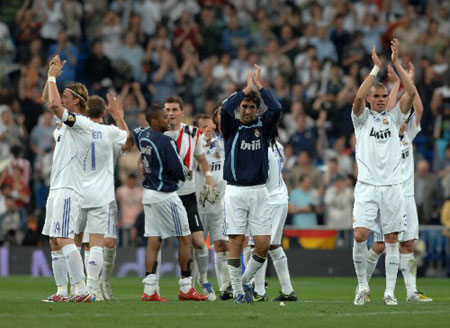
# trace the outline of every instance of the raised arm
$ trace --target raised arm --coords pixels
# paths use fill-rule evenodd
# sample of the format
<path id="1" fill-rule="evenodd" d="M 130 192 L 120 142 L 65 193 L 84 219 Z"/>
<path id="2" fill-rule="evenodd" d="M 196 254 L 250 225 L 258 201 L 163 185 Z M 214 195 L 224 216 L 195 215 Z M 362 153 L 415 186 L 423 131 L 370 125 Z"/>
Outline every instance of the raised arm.
<path id="1" fill-rule="evenodd" d="M 408 74 L 401 65 L 398 58 L 399 48 L 399 43 L 398 39 L 393 39 L 391 42 L 391 49 L 392 53 L 391 57 L 395 67 L 406 90 L 406 92 L 400 100 L 400 109 L 403 114 L 407 114 L 412 106 L 414 98 L 416 95 L 416 89 Z"/>
<path id="2" fill-rule="evenodd" d="M 282 106 L 269 90 L 265 89 L 260 80 L 261 76 L 261 67 L 255 64 L 254 66 L 256 70 L 253 76 L 253 81 L 259 90 L 262 98 L 268 109 L 263 115 L 263 119 L 264 123 L 270 125 L 270 130 L 276 127 L 276 123 L 277 123 L 281 115 Z"/>
<path id="3" fill-rule="evenodd" d="M 396 105 L 397 101 L 398 92 L 400 87 L 400 80 L 398 76 L 395 72 L 391 65 L 388 65 L 388 75 L 389 79 L 393 84 L 393 86 L 389 95 L 389 99 L 387 105 L 387 109 L 391 109 Z"/>
<path id="4" fill-rule="evenodd" d="M 375 44 L 372 49 L 372 58 L 374 65 L 373 69 L 363 82 L 358 90 L 352 108 L 353 112 L 357 117 L 361 114 L 364 109 L 365 105 L 365 100 L 371 89 L 373 82 L 379 71 L 381 67 L 381 62 L 377 55 L 376 50 Z"/>
<path id="5" fill-rule="evenodd" d="M 62 105 L 60 95 L 56 83 L 56 78 L 61 74 L 63 66 L 65 65 L 66 61 L 61 62 L 59 56 L 60 55 L 56 55 L 51 60 L 48 72 L 48 79 L 46 84 L 48 91 L 48 103 L 50 108 L 55 115 L 61 120 L 65 121 L 63 116 L 65 113 L 65 109 Z M 45 87 L 44 90 L 45 93 Z"/>
<path id="6" fill-rule="evenodd" d="M 415 90 L 416 88 L 416 95 L 414 98 L 413 105 L 414 111 L 416 118 L 416 122 L 418 126 L 420 123 L 421 117 L 423 113 L 423 105 L 419 94 L 415 85 L 414 86 Z M 409 66 L 408 75 L 411 80 L 414 84 L 415 78 L 415 69 L 413 63 L 409 62 Z"/>
<path id="7" fill-rule="evenodd" d="M 130 132 L 126 123 L 124 119 L 124 112 L 122 104 L 122 98 L 115 94 L 109 93 L 107 94 L 108 104 L 106 107 L 107 111 L 111 114 L 116 123 L 118 128 L 122 130 L 127 132 L 127 138 L 126 142 L 122 147 L 122 151 L 126 151 L 130 149 L 133 145 L 133 140 Z"/>

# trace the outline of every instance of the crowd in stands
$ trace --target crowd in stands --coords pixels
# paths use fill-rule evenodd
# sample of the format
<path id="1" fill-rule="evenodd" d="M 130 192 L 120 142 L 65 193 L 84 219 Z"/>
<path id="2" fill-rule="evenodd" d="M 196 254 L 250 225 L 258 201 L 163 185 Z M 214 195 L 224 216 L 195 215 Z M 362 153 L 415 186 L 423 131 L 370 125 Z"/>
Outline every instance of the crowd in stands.
<path id="1" fill-rule="evenodd" d="M 401 42 L 401 57 L 404 63 L 413 62 L 416 69 L 415 82 L 424 105 L 422 131 L 415 139 L 416 199 L 421 224 L 439 224 L 442 209 L 450 194 L 450 2 L 442 0 L 200 0 L 11 0 L 2 3 L 0 20 L 0 242 L 10 244 L 42 245 L 40 233 L 44 218 L 52 159 L 54 119 L 44 106 L 40 95 L 46 81 L 48 60 L 57 52 L 67 63 L 57 84 L 61 88 L 72 80 L 86 83 L 90 93 L 105 97 L 108 91 L 122 94 L 126 120 L 130 128 L 146 125 L 144 111 L 151 103 L 161 103 L 170 95 L 180 95 L 186 104 L 184 108 L 186 123 L 198 112 L 211 114 L 216 104 L 243 86 L 248 71 L 256 63 L 262 66 L 265 85 L 271 88 L 284 108 L 279 133 L 286 155 L 284 176 L 290 190 L 289 224 L 299 227 L 322 225 L 340 229 L 351 228 L 353 193 L 356 170 L 354 156 L 355 137 L 350 115 L 352 102 L 359 86 L 371 69 L 370 50 L 375 43 L 383 64 L 378 80 L 389 86 L 386 65 L 390 61 L 389 40 L 396 36 Z M 120 158 L 117 168 L 117 200 L 119 205 L 121 229 L 130 231 L 128 244 L 135 243 L 142 208 L 137 165 L 139 154 L 135 148 Z"/>

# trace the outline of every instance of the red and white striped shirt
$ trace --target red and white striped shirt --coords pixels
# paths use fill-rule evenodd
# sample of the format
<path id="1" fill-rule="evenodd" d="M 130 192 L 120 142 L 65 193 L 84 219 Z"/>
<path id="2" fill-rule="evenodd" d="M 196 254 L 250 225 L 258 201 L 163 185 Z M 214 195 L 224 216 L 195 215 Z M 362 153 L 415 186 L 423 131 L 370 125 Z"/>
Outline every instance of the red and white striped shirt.
<path id="1" fill-rule="evenodd" d="M 200 155 L 204 153 L 204 139 L 202 135 L 200 130 L 196 127 L 182 123 L 179 130 L 171 130 L 164 133 L 169 136 L 177 142 L 178 152 L 184 163 L 189 170 L 192 170 L 194 161 L 194 156 Z M 192 180 L 187 180 L 179 183 L 179 188 L 176 193 L 181 196 L 191 194 L 195 192 L 195 185 L 192 177 Z"/>

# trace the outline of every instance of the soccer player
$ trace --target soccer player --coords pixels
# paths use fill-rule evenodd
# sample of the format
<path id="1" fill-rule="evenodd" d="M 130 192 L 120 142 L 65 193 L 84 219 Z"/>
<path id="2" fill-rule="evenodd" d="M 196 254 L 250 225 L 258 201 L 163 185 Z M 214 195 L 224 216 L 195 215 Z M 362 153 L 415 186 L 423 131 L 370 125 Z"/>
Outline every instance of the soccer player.
<path id="1" fill-rule="evenodd" d="M 114 150 L 119 147 L 123 150 L 130 149 L 133 143 L 123 116 L 123 109 L 120 98 L 116 95 L 108 94 L 108 108 L 102 98 L 98 96 L 89 97 L 87 113 L 91 121 L 95 122 L 92 138 L 89 150 L 85 157 L 83 168 L 84 172 L 84 189 L 82 206 L 77 233 L 82 233 L 87 230 L 89 246 L 85 254 L 88 292 L 98 300 L 104 300 L 103 294 L 100 289 L 100 283 L 99 279 L 104 260 L 103 250 L 104 236 L 110 228 L 111 220 L 111 203 L 115 203 L 114 184 L 114 167 L 115 163 Z M 111 114 L 117 125 L 102 125 L 106 107 Z"/>
<path id="2" fill-rule="evenodd" d="M 204 146 L 206 158 L 210 166 L 213 177 L 217 185 L 216 190 L 205 184 L 205 179 L 203 174 L 197 168 L 194 172 L 194 178 L 198 200 L 198 208 L 203 227 L 205 228 L 205 239 L 208 232 L 209 234 L 209 240 L 213 244 L 216 255 L 215 262 L 215 268 L 221 299 L 231 299 L 229 291 L 230 281 L 227 263 L 228 238 L 225 234 L 224 228 L 223 203 L 223 199 L 226 183 L 223 179 L 224 151 L 224 145 L 222 136 L 216 132 L 216 127 L 211 117 L 205 114 L 198 114 L 194 121 L 194 126 L 199 128 L 206 142 Z M 208 294 L 209 300 L 215 300 L 215 295 Z"/>
<path id="3" fill-rule="evenodd" d="M 50 185 L 50 192 L 47 200 L 45 224 L 42 233 L 50 237 L 53 273 L 58 289 L 56 294 L 51 296 L 45 301 L 52 302 L 64 302 L 69 300 L 67 290 L 68 272 L 74 292 L 69 301 L 76 302 L 91 302 L 92 298 L 86 288 L 84 271 L 82 258 L 74 242 L 76 226 L 83 193 L 83 162 L 90 146 L 91 142 L 94 123 L 81 114 L 85 114 L 88 95 L 86 87 L 79 83 L 72 84 L 65 88 L 61 98 L 56 85 L 56 80 L 62 72 L 65 61 L 61 62 L 58 55 L 51 59 L 48 72 L 48 79 L 43 92 L 43 98 L 46 104 L 61 121 L 54 133 L 54 137 L 56 144 L 54 151 Z"/>
<path id="4" fill-rule="evenodd" d="M 374 67 L 361 85 L 354 100 L 352 111 L 352 119 L 355 130 L 356 140 L 356 157 L 358 168 L 358 175 L 355 190 L 355 200 L 353 214 L 354 241 L 353 252 L 353 259 L 358 282 L 354 300 L 354 305 L 364 305 L 370 292 L 367 279 L 367 260 L 368 256 L 367 241 L 370 231 L 383 232 L 386 243 L 386 287 L 383 300 L 386 305 L 398 305 L 394 292 L 399 263 L 398 233 L 404 230 L 403 219 L 405 210 L 402 184 L 400 144 L 397 139 L 401 125 L 405 120 L 413 102 L 416 92 L 412 82 L 398 60 L 399 44 L 398 39 L 391 40 L 392 60 L 406 89 L 406 93 L 402 97 L 397 105 L 387 112 L 388 92 L 386 87 L 380 83 L 373 84 L 374 80 L 380 69 L 381 63 L 377 55 L 375 45 L 372 49 L 372 59 L 374 63 Z M 366 98 L 370 105 L 370 109 L 365 106 Z M 380 212 L 378 223 L 377 217 Z"/>
<path id="5" fill-rule="evenodd" d="M 416 206 L 414 196 L 414 166 L 412 142 L 415 137 L 421 130 L 420 123 L 421 117 L 423 113 L 423 106 L 419 95 L 417 94 L 413 102 L 413 109 L 406 121 L 402 125 L 399 133 L 402 160 L 401 165 L 403 177 L 403 187 L 405 200 L 406 218 L 406 229 L 403 233 L 399 235 L 400 245 L 400 267 L 404 280 L 407 292 L 407 301 L 416 302 L 432 302 L 431 298 L 418 291 L 416 285 L 416 276 L 417 264 L 414 257 L 414 241 L 419 237 L 418 232 L 419 226 Z M 383 235 L 376 234 L 375 239 L 376 241 L 370 250 L 367 265 L 367 279 L 370 280 L 379 258 L 385 249 Z M 394 83 L 389 98 L 388 108 L 392 108 L 395 104 L 400 84 L 399 78 L 391 66 L 388 66 L 388 74 L 392 82 Z M 410 61 L 409 66 L 409 77 L 414 83 L 414 66 Z"/>
<path id="6" fill-rule="evenodd" d="M 183 113 L 183 102 L 181 98 L 177 97 L 169 97 L 165 100 L 164 107 L 169 116 L 169 130 L 165 134 L 169 136 L 176 141 L 179 154 L 187 168 L 192 172 L 193 168 L 194 160 L 197 161 L 201 174 L 204 175 L 206 184 L 213 188 L 217 187 L 213 177 L 207 160 L 204 153 L 204 140 L 199 129 L 196 127 L 182 123 Z M 177 192 L 180 197 L 187 212 L 189 223 L 189 227 L 193 238 L 194 254 L 199 274 L 199 282 L 203 289 L 211 298 L 215 298 L 215 293 L 211 285 L 208 281 L 207 274 L 209 262 L 209 258 L 208 249 L 205 243 L 204 236 L 204 230 L 198 210 L 195 189 L 194 178 L 192 174 L 192 177 L 181 183 Z"/>
<path id="7" fill-rule="evenodd" d="M 267 189 L 265 185 L 268 175 L 268 145 L 281 114 L 281 106 L 269 90 L 265 89 L 260 81 L 261 68 L 255 64 L 256 73 L 248 72 L 246 87 L 223 102 L 221 110 L 221 128 L 225 143 L 225 155 L 224 178 L 227 182 L 224 199 L 225 203 L 225 212 L 229 245 L 228 266 L 234 295 L 236 303 L 245 303 L 253 301 L 253 291 L 249 284 L 256 272 L 265 262 L 270 243 L 271 227 L 268 204 L 269 200 Z M 244 275 L 241 275 L 241 263 L 240 258 L 245 236 L 247 232 L 253 237 L 255 246 Z M 264 114 L 257 116 L 261 100 L 260 96 L 253 89 L 254 83 L 259 90 L 261 96 L 268 108 Z M 235 118 L 235 109 L 239 109 L 240 119 Z"/>
<path id="8" fill-rule="evenodd" d="M 168 130 L 169 122 L 167 113 L 161 105 L 153 105 L 146 114 L 150 128 L 136 128 L 132 133 L 134 141 L 141 154 L 141 162 L 144 179 L 143 185 L 144 189 L 143 200 L 145 219 L 145 235 L 148 239 L 146 255 L 146 276 L 143 280 L 144 292 L 141 298 L 142 301 L 168 301 L 159 294 L 159 276 L 157 272 L 158 263 L 157 258 L 163 239 L 176 236 L 179 242 L 178 255 L 181 272 L 179 299 L 184 300 L 204 301 L 208 299 L 207 295 L 200 294 L 194 289 L 191 272 L 192 252 L 192 239 L 186 211 L 177 193 L 179 180 L 184 181 L 190 174 L 189 170 L 184 165 L 177 152 L 177 145 L 172 139 L 163 133 Z"/>
<path id="9" fill-rule="evenodd" d="M 283 166 L 285 158 L 283 146 L 277 141 L 275 136 L 271 141 L 268 151 L 268 159 L 269 165 L 268 178 L 266 184 L 269 195 L 269 208 L 272 230 L 269 249 L 268 253 L 272 259 L 281 287 L 280 295 L 271 301 L 296 301 L 297 297 L 291 283 L 286 254 L 281 246 L 282 234 L 288 211 L 288 202 L 289 200 L 288 191 L 282 175 Z M 254 281 L 255 285 L 254 296 L 254 301 L 266 301 L 267 297 L 265 291 L 265 279 L 267 264 L 266 260 L 262 267 L 256 273 Z M 277 136 L 277 130 L 275 132 Z"/>

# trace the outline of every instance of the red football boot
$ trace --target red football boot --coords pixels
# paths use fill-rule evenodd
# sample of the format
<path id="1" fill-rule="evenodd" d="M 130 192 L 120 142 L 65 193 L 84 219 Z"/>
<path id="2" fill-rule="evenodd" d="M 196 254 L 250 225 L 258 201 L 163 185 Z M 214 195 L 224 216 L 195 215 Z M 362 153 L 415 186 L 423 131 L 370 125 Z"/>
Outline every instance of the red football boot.
<path id="1" fill-rule="evenodd" d="M 162 297 L 155 291 L 153 295 L 149 295 L 145 293 L 143 293 L 141 297 L 141 301 L 151 301 L 164 302 L 168 302 L 169 300 Z"/>
<path id="2" fill-rule="evenodd" d="M 55 294 L 50 296 L 46 299 L 42 300 L 42 302 L 68 302 L 69 300 L 70 299 L 66 296 L 62 296 L 57 294 Z"/>
<path id="3" fill-rule="evenodd" d="M 186 293 L 184 293 L 180 290 L 178 297 L 180 301 L 192 300 L 195 301 L 204 301 L 208 300 L 208 295 L 202 294 L 198 292 L 193 288 L 192 288 Z"/>

